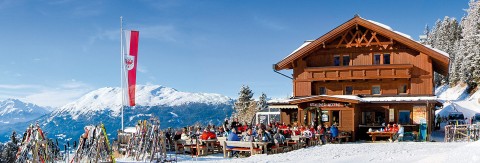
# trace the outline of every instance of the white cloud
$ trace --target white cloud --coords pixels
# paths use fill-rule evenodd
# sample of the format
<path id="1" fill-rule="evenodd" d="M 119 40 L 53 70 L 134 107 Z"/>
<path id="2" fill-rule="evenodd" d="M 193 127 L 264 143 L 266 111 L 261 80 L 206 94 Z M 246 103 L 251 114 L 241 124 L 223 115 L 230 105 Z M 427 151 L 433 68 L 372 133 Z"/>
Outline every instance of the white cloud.
<path id="1" fill-rule="evenodd" d="M 0 87 L 0 89 L 38 89 L 43 88 L 43 87 L 39 85 L 35 85 L 21 84 L 14 84 L 10 85 L 6 84 L 1 84 Z"/>
<path id="2" fill-rule="evenodd" d="M 36 104 L 41 106 L 56 107 L 60 107 L 77 99 L 82 96 L 86 93 L 94 89 L 93 87 L 83 82 L 72 79 L 72 80 L 64 82 L 52 87 L 39 85 L 20 84 L 16 85 L 5 85 L 7 84 L 0 85 L 0 99 L 13 98 Z"/>
<path id="3" fill-rule="evenodd" d="M 53 90 L 44 90 L 38 93 L 36 93 L 29 95 L 22 99 L 23 100 L 42 106 L 60 107 L 77 99 L 89 91 L 90 90 L 76 89 L 55 89 Z"/>

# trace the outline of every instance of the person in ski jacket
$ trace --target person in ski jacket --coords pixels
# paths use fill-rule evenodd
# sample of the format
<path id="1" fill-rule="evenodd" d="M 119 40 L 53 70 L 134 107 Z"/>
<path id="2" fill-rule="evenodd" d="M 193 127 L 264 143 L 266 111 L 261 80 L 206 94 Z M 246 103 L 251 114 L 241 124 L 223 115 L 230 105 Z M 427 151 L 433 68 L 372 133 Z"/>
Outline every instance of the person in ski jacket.
<path id="1" fill-rule="evenodd" d="M 331 137 L 332 141 L 335 140 L 335 139 L 338 135 L 338 129 L 336 125 L 337 124 L 333 124 L 330 129 Z"/>
<path id="2" fill-rule="evenodd" d="M 216 139 L 216 134 L 212 132 L 207 128 L 206 128 L 202 134 L 201 137 L 202 140 L 215 139 Z"/>

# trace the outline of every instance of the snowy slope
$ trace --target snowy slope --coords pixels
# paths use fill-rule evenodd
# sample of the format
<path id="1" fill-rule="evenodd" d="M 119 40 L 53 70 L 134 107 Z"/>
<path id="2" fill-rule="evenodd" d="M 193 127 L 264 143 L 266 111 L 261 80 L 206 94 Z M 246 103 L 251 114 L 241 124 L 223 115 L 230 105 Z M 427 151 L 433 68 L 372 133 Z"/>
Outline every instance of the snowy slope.
<path id="1" fill-rule="evenodd" d="M 436 114 L 442 116 L 447 116 L 451 112 L 462 112 L 466 118 L 470 118 L 476 113 L 480 113 L 480 91 L 477 91 L 470 96 L 467 91 L 467 86 L 459 85 L 454 86 L 456 87 L 449 88 L 447 84 L 436 89 L 436 94 L 440 100 L 444 102 L 443 109 L 436 111 Z"/>
<path id="2" fill-rule="evenodd" d="M 40 117 L 48 113 L 49 113 L 49 111 L 42 107 L 34 104 L 23 102 L 19 100 L 15 99 L 6 99 L 8 100 L 0 101 L 0 126 L 10 124 L 29 121 Z"/>
<path id="3" fill-rule="evenodd" d="M 168 106 L 170 107 L 186 105 L 193 103 L 199 103 L 216 105 L 217 104 L 228 104 L 232 100 L 229 98 L 220 94 L 208 93 L 194 93 L 178 91 L 172 88 L 156 85 L 138 85 L 136 91 L 136 101 L 138 106 Z M 77 119 L 80 115 L 86 115 L 101 111 L 108 110 L 112 112 L 112 116 L 119 116 L 121 109 L 121 89 L 119 88 L 106 87 L 90 92 L 74 102 L 68 104 L 53 112 L 52 117 L 65 114 L 70 114 L 73 119 Z"/>

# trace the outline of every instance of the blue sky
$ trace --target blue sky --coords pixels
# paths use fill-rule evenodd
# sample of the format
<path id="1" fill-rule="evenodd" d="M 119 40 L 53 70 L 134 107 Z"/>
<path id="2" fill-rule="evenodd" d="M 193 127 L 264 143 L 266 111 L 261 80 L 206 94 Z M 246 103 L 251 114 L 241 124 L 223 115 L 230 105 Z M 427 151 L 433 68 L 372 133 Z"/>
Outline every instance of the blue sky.
<path id="1" fill-rule="evenodd" d="M 139 84 L 156 84 L 174 88 L 181 91 L 219 93 L 236 99 L 241 85 L 249 85 L 255 93 L 255 99 L 264 91 L 269 97 L 277 98 L 286 97 L 292 94 L 292 81 L 273 72 L 271 67 L 295 49 L 305 40 L 315 39 L 358 14 L 362 17 L 389 25 L 395 30 L 411 35 L 415 40 L 423 31 L 425 24 L 432 25 L 438 19 L 448 16 L 460 19 L 468 5 L 468 0 L 460 0 L 420 1 L 416 0 L 400 1 L 319 1 L 315 0 L 299 1 L 275 0 L 249 1 L 219 0 L 144 0 L 132 1 L 128 0 L 116 1 L 87 0 L 83 1 L 67 0 L 0 0 L 1 37 L 0 41 L 2 64 L 0 64 L 0 99 L 17 98 L 44 106 L 60 106 L 76 99 L 89 91 L 103 87 L 118 87 L 120 83 L 120 60 L 119 17 L 124 16 L 124 27 L 140 30 L 139 55 L 138 59 L 139 70 L 137 79 Z M 287 75 L 292 72 L 284 71 Z"/>

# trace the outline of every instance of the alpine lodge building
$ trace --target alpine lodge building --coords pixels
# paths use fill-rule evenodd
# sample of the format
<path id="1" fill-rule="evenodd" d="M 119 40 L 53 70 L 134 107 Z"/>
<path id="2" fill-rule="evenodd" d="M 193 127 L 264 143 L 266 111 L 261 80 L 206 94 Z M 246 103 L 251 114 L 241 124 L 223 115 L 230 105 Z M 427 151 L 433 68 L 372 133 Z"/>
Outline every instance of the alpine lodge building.
<path id="1" fill-rule="evenodd" d="M 434 72 L 444 75 L 448 75 L 449 61 L 449 54 L 414 41 L 407 35 L 393 30 L 389 27 L 380 23 L 356 16 L 315 40 L 305 42 L 296 50 L 274 65 L 274 71 L 287 70 L 293 70 L 293 98 L 286 100 L 269 101 L 269 107 L 280 109 L 280 121 L 290 125 L 305 126 L 324 124 L 330 126 L 337 123 L 339 131 L 351 133 L 352 140 L 370 140 L 366 132 L 370 129 L 377 130 L 388 124 L 402 124 L 406 132 L 413 132 L 426 131 L 426 137 L 428 141 L 434 122 L 434 111 L 437 106 L 441 106 L 434 93 Z"/>

